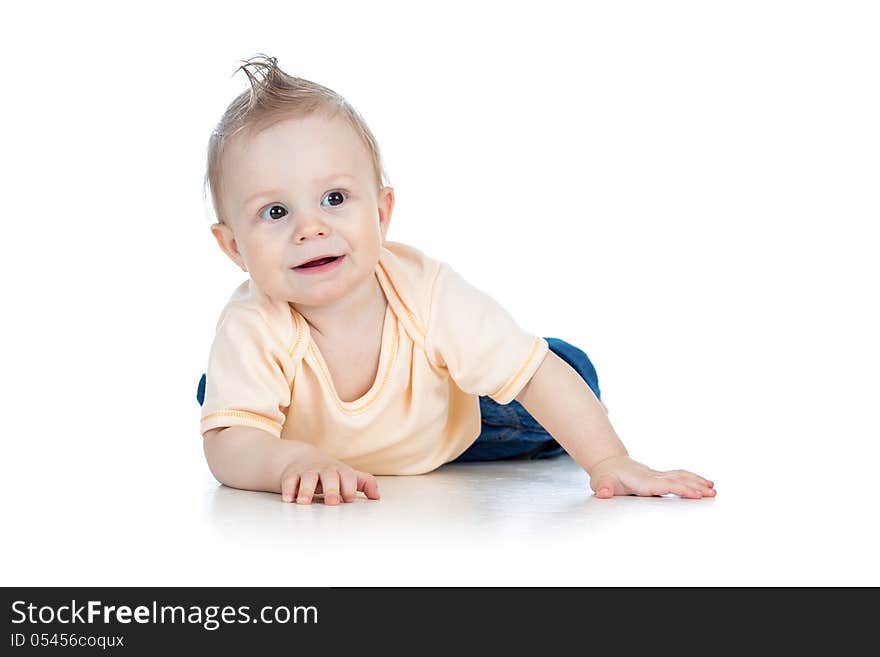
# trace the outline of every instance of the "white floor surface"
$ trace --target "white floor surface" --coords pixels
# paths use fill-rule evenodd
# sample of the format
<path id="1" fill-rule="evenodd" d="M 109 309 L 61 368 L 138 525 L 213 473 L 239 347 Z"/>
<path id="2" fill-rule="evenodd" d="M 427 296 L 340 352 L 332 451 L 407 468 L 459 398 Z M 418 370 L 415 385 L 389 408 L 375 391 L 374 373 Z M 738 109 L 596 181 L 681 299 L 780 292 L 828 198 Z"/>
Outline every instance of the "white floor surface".
<path id="1" fill-rule="evenodd" d="M 596 499 L 587 488 L 587 476 L 568 455 L 543 461 L 451 464 L 425 476 L 379 478 L 382 499 L 333 506 L 284 504 L 279 495 L 226 488 L 209 477 L 187 481 L 185 468 L 172 469 L 150 487 L 133 480 L 126 495 L 109 492 L 123 489 L 120 477 L 86 477 L 75 487 L 21 489 L 28 502 L 10 507 L 12 530 L 7 536 L 2 574 L 4 585 L 235 585 L 284 586 L 405 585 L 777 585 L 878 584 L 875 505 L 869 496 L 793 496 L 750 490 L 752 479 L 713 472 L 719 493 L 715 499 L 689 500 L 673 497 Z"/>

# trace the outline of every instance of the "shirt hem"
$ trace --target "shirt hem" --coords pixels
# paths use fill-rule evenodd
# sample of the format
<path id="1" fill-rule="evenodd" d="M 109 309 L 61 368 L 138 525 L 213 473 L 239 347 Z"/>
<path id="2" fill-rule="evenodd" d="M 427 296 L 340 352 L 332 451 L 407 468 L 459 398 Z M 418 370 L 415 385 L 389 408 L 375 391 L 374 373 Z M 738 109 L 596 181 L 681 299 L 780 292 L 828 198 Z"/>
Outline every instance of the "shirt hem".
<path id="1" fill-rule="evenodd" d="M 283 426 L 268 418 L 250 412 L 233 410 L 227 410 L 208 414 L 200 420 L 200 431 L 202 435 L 208 430 L 220 427 L 241 426 L 246 426 L 260 429 L 280 438 Z"/>
<path id="2" fill-rule="evenodd" d="M 513 401 L 539 368 L 549 350 L 549 345 L 543 337 L 535 336 L 531 349 L 525 361 L 514 376 L 498 391 L 487 396 L 499 404 L 505 405 Z"/>

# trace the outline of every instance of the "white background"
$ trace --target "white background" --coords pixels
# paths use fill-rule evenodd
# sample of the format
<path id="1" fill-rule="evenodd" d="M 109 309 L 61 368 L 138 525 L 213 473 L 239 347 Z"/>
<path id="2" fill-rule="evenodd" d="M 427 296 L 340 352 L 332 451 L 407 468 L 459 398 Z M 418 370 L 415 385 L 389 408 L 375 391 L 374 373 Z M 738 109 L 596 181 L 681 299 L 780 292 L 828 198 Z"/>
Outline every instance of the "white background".
<path id="1" fill-rule="evenodd" d="M 880 20 L 874 2 L 44 3 L 6 11 L 2 23 L 3 585 L 878 584 L 878 220 L 880 220 Z M 502 303 L 523 327 L 582 346 L 597 367 L 610 418 L 634 458 L 659 469 L 687 468 L 715 480 L 717 500 L 594 499 L 585 483 L 558 462 L 549 470 L 474 468 L 382 482 L 383 501 L 343 508 L 281 506 L 278 496 L 227 490 L 212 478 L 201 450 L 195 387 L 206 365 L 218 313 L 243 275 L 220 251 L 209 232 L 210 207 L 202 198 L 206 145 L 213 126 L 247 82 L 238 61 L 260 52 L 276 56 L 286 72 L 322 83 L 344 95 L 368 121 L 378 140 L 397 198 L 388 239 L 412 244 L 449 264 Z M 555 506 L 548 530 L 578 534 L 577 552 L 529 541 L 544 529 L 507 532 L 504 550 L 468 540 L 474 518 L 497 527 L 500 518 L 547 520 L 534 496 L 474 488 L 489 515 L 471 515 L 459 524 L 444 495 L 495 472 L 514 473 L 512 487 L 526 486 L 534 472 L 566 471 L 540 494 L 577 504 L 569 515 Z M 399 512 L 421 528 L 442 525 L 429 552 L 399 549 L 408 535 L 406 523 L 385 526 L 363 520 L 385 508 L 381 521 Z"/>

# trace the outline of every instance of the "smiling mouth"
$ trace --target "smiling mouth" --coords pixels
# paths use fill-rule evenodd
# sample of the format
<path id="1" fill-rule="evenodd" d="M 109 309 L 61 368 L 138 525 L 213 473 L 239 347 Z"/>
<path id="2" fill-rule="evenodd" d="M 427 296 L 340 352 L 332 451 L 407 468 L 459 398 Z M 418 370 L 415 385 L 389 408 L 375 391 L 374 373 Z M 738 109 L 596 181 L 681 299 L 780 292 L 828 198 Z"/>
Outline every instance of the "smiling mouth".
<path id="1" fill-rule="evenodd" d="M 334 256 L 332 257 L 328 257 L 316 259 L 302 265 L 293 268 L 298 269 L 314 267 L 320 266 L 334 261 L 340 258 L 342 256 Z"/>

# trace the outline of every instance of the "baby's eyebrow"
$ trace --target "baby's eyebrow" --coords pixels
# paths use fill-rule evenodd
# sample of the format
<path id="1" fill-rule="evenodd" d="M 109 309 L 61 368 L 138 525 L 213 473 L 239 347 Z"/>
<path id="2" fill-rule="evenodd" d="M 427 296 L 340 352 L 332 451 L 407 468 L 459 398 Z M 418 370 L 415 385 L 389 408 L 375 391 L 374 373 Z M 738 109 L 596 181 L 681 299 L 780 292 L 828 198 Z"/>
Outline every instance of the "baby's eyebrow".
<path id="1" fill-rule="evenodd" d="M 259 199 L 266 197 L 277 196 L 283 193 L 283 190 L 279 189 L 270 189 L 255 193 L 247 198 L 242 205 L 242 207 L 246 208 Z M 352 180 L 355 178 L 353 175 L 345 173 L 340 173 L 338 174 L 333 174 L 320 178 L 315 179 L 314 182 L 324 184 L 334 180 L 340 180 L 345 179 Z"/>

